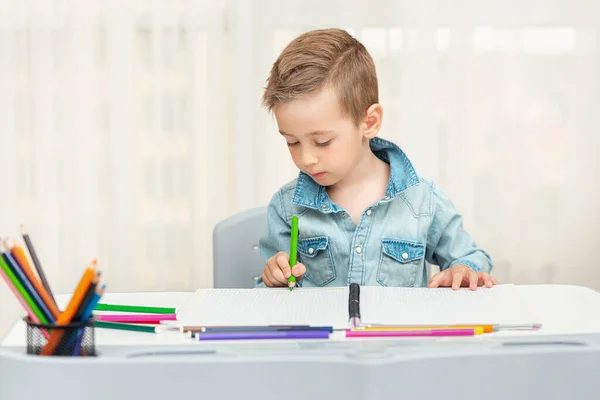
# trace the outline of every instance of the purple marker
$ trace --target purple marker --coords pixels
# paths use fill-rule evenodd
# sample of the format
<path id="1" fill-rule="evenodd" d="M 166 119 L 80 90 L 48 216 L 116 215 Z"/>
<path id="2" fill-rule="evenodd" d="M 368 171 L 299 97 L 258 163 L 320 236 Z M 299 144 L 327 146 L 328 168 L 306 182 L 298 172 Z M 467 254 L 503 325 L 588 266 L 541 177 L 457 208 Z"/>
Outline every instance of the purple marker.
<path id="1" fill-rule="evenodd" d="M 211 332 L 197 333 L 199 341 L 208 340 L 245 340 L 268 339 L 328 339 L 331 332 L 319 330 L 313 331 L 273 331 L 251 332 Z"/>

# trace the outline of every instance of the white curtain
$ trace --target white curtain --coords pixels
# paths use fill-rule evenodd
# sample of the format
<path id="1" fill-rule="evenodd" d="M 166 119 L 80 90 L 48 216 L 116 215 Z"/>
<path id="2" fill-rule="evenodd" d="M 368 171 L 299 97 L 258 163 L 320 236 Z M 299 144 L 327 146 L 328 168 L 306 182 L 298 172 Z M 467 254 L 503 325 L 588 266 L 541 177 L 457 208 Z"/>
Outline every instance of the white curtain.
<path id="1" fill-rule="evenodd" d="M 600 272 L 595 264 L 595 250 L 599 247 L 600 141 L 600 3 L 595 0 L 455 0 L 287 1 L 269 0 L 191 1 L 3 0 L 0 9 L 0 235 L 18 236 L 20 223 L 30 231 L 55 292 L 71 292 L 84 266 L 96 255 L 110 291 L 189 290 L 212 285 L 211 231 L 216 222 L 242 210 L 267 204 L 274 191 L 297 174 L 271 116 L 260 108 L 260 98 L 271 64 L 288 41 L 305 30 L 327 27 L 346 28 L 366 45 L 376 62 L 380 81 L 380 96 L 385 112 L 381 136 L 402 145 L 420 173 L 438 182 L 451 195 L 465 219 L 465 226 L 496 261 L 494 273 L 501 282 L 580 284 L 600 289 Z M 4 284 L 0 285 L 0 333 L 19 308 Z"/>

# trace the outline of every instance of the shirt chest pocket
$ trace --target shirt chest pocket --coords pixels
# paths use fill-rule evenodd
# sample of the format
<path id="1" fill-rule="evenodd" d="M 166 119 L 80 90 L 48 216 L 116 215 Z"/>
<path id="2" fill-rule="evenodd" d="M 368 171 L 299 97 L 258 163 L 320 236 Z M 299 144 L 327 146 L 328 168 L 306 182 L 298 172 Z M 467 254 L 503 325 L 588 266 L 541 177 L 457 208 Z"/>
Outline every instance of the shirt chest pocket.
<path id="1" fill-rule="evenodd" d="M 336 273 L 332 255 L 331 248 L 328 237 L 322 236 L 320 237 L 304 238 L 298 239 L 298 243 L 299 261 L 305 265 L 307 270 L 304 278 L 310 281 L 317 286 L 324 286 L 336 279 Z"/>
<path id="2" fill-rule="evenodd" d="M 396 239 L 384 238 L 382 242 L 381 256 L 377 273 L 377 279 L 378 283 L 384 286 L 391 286 L 414 287 L 419 276 L 423 274 L 424 264 L 425 244 Z"/>

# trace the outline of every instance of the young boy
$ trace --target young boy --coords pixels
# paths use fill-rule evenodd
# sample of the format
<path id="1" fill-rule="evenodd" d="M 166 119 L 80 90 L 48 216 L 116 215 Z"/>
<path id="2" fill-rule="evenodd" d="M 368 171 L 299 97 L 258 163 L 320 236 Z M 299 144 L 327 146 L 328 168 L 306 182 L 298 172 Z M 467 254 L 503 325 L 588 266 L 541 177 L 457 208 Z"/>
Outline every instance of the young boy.
<path id="1" fill-rule="evenodd" d="M 454 290 L 467 285 L 473 290 L 482 285 L 490 287 L 498 282 L 488 274 L 492 267 L 491 259 L 463 229 L 461 216 L 457 213 L 448 197 L 431 182 L 420 177 L 407 157 L 395 144 L 376 137 L 382 125 L 383 110 L 378 101 L 378 85 L 374 63 L 364 46 L 342 29 L 310 31 L 293 40 L 283 51 L 272 67 L 262 102 L 275 116 L 280 133 L 287 143 L 294 163 L 301 171 L 295 180 L 283 186 L 273 197 L 268 207 L 268 227 L 260 241 L 260 249 L 267 262 L 258 285 L 271 287 L 288 286 L 288 277 L 293 273 L 299 286 L 344 286 L 354 282 L 363 285 L 428 287 L 451 286 Z M 288 256 L 291 230 L 291 217 L 299 216 L 298 263 L 290 269 Z M 427 283 L 425 261 L 440 266 L 440 272 Z"/>

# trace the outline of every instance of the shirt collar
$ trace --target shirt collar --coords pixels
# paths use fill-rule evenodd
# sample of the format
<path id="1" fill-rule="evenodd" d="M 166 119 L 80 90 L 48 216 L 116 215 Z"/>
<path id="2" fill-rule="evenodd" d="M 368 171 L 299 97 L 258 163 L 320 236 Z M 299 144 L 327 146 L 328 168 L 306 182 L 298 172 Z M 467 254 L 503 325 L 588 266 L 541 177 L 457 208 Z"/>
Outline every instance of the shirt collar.
<path id="1" fill-rule="evenodd" d="M 418 184 L 420 180 L 412 164 L 406 155 L 398 146 L 391 142 L 380 138 L 372 138 L 369 143 L 372 152 L 379 158 L 390 165 L 390 179 L 386 191 L 385 198 L 381 201 L 389 201 L 408 188 Z M 318 184 L 308 175 L 304 172 L 300 172 L 297 179 L 295 191 L 292 200 L 294 204 L 320 210 L 327 213 L 342 210 L 336 204 L 332 202 L 327 193 L 325 187 Z"/>

